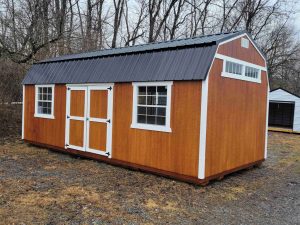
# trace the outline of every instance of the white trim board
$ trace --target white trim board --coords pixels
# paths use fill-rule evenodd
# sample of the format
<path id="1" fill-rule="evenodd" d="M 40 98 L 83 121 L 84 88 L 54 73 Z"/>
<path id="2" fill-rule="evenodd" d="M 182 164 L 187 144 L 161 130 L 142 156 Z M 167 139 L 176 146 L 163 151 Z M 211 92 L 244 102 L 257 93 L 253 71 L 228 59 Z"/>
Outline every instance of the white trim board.
<path id="1" fill-rule="evenodd" d="M 199 136 L 200 138 L 199 145 L 199 149 L 198 170 L 198 179 L 203 179 L 205 178 L 205 174 L 206 146 L 206 142 L 207 122 L 208 100 L 208 95 L 209 75 L 214 63 L 216 54 L 215 55 L 212 61 L 205 80 L 202 80 L 202 87 L 201 92 L 202 90 L 201 97 L 201 102 L 200 123 L 200 132 Z M 218 52 L 219 46 L 219 44 L 216 50 L 216 52 Z"/>
<path id="2" fill-rule="evenodd" d="M 265 145 L 264 156 L 265 160 L 267 157 L 267 153 L 268 137 L 268 128 L 269 112 L 269 94 L 270 90 L 268 77 L 268 73 L 266 70 L 267 82 L 268 87 L 267 91 L 268 89 L 267 94 L 267 99 L 266 104 L 267 104 L 266 108 L 267 106 L 266 111 L 266 129 L 265 134 L 266 132 L 265 137 Z"/>
<path id="3" fill-rule="evenodd" d="M 25 120 L 24 122 L 25 116 L 25 85 L 23 85 L 23 89 L 22 104 L 22 138 L 24 141 L 24 126 Z"/>

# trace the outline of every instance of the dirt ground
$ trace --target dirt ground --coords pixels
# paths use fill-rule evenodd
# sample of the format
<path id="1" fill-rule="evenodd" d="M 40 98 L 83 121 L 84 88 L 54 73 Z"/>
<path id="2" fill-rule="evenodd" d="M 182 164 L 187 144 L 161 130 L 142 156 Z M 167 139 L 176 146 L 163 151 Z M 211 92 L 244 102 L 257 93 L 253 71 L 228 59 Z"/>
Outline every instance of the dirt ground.
<path id="1" fill-rule="evenodd" d="M 82 159 L 25 144 L 19 141 L 10 141 L 0 145 L 0 224 L 144 224 L 286 224 L 300 224 L 300 135 L 276 133 L 269 133 L 269 158 L 258 168 L 250 169 L 227 176 L 224 180 L 210 183 L 207 187 L 201 187 L 156 176 L 112 166 L 91 160 Z"/>

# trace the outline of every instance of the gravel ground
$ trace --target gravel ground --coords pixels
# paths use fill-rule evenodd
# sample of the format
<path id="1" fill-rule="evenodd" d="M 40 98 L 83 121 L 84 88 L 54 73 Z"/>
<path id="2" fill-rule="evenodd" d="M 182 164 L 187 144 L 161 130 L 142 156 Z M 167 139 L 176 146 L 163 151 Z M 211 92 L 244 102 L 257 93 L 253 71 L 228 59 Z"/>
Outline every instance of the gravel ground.
<path id="1" fill-rule="evenodd" d="M 82 159 L 25 144 L 19 141 L 10 141 L 0 146 L 0 224 L 7 224 L 150 224 L 271 224 L 300 224 L 300 135 L 296 135 L 277 133 L 269 133 L 269 157 L 260 167 L 242 171 L 225 177 L 223 181 L 213 182 L 205 187 L 201 187 L 156 176 L 120 168 L 91 160 Z"/>

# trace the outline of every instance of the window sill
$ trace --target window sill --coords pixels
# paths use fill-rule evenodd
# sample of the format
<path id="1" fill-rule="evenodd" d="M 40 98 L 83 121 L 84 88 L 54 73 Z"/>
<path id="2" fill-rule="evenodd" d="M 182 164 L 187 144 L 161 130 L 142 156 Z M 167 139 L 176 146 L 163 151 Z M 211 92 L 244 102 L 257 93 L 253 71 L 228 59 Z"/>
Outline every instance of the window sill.
<path id="1" fill-rule="evenodd" d="M 172 132 L 171 128 L 169 127 L 157 125 L 141 124 L 131 124 L 131 128 L 137 129 L 148 130 L 155 131 L 166 132 L 170 132 L 168 133 Z"/>
<path id="2" fill-rule="evenodd" d="M 238 75 L 225 72 L 222 72 L 222 77 L 230 78 L 240 80 L 251 82 L 257 83 L 261 83 L 261 81 L 262 80 L 253 78 L 247 77 L 246 77 L 243 75 Z"/>
<path id="3" fill-rule="evenodd" d="M 51 119 L 55 119 L 53 115 L 49 115 L 39 114 L 34 114 L 34 117 L 38 118 Z"/>

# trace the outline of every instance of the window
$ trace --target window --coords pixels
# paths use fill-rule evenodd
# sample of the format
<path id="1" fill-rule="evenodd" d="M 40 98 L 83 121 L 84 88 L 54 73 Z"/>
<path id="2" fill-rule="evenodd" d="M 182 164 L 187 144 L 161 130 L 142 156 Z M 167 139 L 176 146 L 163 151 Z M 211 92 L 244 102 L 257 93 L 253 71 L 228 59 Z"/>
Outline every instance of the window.
<path id="1" fill-rule="evenodd" d="M 245 68 L 245 76 L 252 78 L 258 79 L 256 78 L 258 78 L 259 70 L 255 68 L 247 66 Z"/>
<path id="2" fill-rule="evenodd" d="M 50 118 L 54 118 L 53 111 L 54 113 L 54 85 L 36 85 L 35 88 L 35 117 Z"/>
<path id="3" fill-rule="evenodd" d="M 133 128 L 153 130 L 160 131 L 171 132 L 170 125 L 170 108 L 171 92 L 171 88 L 172 82 L 168 82 L 150 83 L 146 82 L 144 83 L 133 83 L 134 88 L 133 113 L 132 123 L 131 127 Z"/>
<path id="4" fill-rule="evenodd" d="M 261 70 L 265 70 L 265 68 L 257 65 L 253 64 L 240 60 L 226 56 L 218 54 L 217 55 L 216 57 L 223 60 L 223 69 L 222 76 L 225 77 L 242 80 L 259 83 L 261 83 Z"/>
<path id="5" fill-rule="evenodd" d="M 226 72 L 239 75 L 242 75 L 242 67 L 244 67 L 240 64 L 228 61 L 226 61 Z"/>

